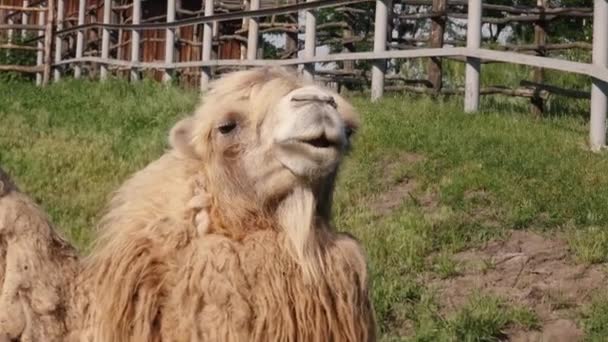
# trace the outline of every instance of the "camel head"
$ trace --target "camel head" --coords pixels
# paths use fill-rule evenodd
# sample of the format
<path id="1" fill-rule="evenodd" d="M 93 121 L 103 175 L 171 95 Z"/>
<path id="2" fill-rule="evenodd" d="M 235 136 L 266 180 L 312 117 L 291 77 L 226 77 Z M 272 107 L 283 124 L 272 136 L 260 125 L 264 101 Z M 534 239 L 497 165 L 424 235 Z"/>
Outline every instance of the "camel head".
<path id="1" fill-rule="evenodd" d="M 170 140 L 173 147 L 187 156 L 201 160 L 205 164 L 206 188 L 215 197 L 225 197 L 230 202 L 240 199 L 266 208 L 277 203 L 296 188 L 301 187 L 312 189 L 319 203 L 324 203 L 331 194 L 334 178 L 342 158 L 349 149 L 352 135 L 358 126 L 358 115 L 341 96 L 319 86 L 305 83 L 287 69 L 273 67 L 248 70 L 231 73 L 216 81 L 204 98 L 203 102 L 194 115 L 181 121 L 172 129 Z"/>
<path id="2" fill-rule="evenodd" d="M 318 255 L 322 239 L 318 238 L 319 230 L 329 229 L 329 224 L 334 184 L 340 163 L 351 146 L 351 139 L 359 124 L 358 115 L 350 104 L 337 94 L 314 84 L 305 82 L 286 69 L 273 67 L 234 72 L 219 79 L 212 85 L 195 114 L 177 123 L 170 133 L 170 143 L 177 152 L 186 158 L 197 161 L 203 176 L 204 188 L 211 198 L 209 231 L 239 238 L 246 236 L 248 232 L 272 228 L 284 231 L 296 259 L 310 280 L 317 276 L 319 270 Z"/>

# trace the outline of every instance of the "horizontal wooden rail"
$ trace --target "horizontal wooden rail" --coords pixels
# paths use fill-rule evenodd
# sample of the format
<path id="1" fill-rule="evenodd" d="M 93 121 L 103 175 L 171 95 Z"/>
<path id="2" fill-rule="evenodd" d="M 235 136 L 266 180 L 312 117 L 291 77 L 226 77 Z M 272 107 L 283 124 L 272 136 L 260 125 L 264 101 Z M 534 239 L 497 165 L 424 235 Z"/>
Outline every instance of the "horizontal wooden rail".
<path id="1" fill-rule="evenodd" d="M 41 30 L 45 28 L 45 26 L 43 25 L 22 24 L 21 24 L 0 24 L 0 30 Z M 29 41 L 34 41 L 42 37 L 40 36 L 36 38 Z"/>
<path id="2" fill-rule="evenodd" d="M 494 48 L 501 50 L 508 50 L 516 52 L 524 51 L 537 50 L 551 51 L 552 50 L 566 50 L 575 49 L 592 50 L 592 44 L 585 42 L 572 42 L 570 43 L 554 43 L 540 45 L 538 44 L 533 44 L 513 45 L 515 44 L 499 45 Z"/>
<path id="3" fill-rule="evenodd" d="M 525 88 L 511 88 L 503 86 L 490 86 L 486 87 L 480 88 L 479 95 L 503 95 L 517 97 L 531 98 L 537 96 L 546 99 L 549 97 L 549 92 L 544 90 L 536 91 L 535 89 Z M 464 87 L 455 88 L 443 88 L 438 91 L 431 88 L 407 85 L 392 85 L 384 87 L 386 90 L 395 91 L 405 91 L 423 94 L 435 95 L 438 93 L 442 95 L 462 95 L 466 92 Z"/>
<path id="4" fill-rule="evenodd" d="M 112 29 L 116 30 L 121 29 L 130 31 L 137 30 L 174 29 L 185 26 L 249 18 L 291 13 L 306 10 L 334 7 L 367 2 L 371 2 L 374 0 L 319 0 L 311 2 L 304 2 L 296 4 L 255 10 L 245 10 L 241 11 L 215 14 L 210 16 L 205 16 L 166 22 L 131 24 L 91 23 L 74 26 L 61 30 L 56 30 L 55 35 L 60 36 L 87 29 Z M 23 41 L 26 44 L 37 41 L 44 38 L 43 35 Z"/>
<path id="5" fill-rule="evenodd" d="M 36 73 L 44 71 L 42 66 L 34 66 L 14 65 L 0 65 L 0 71 L 11 71 L 25 73 Z"/>
<path id="6" fill-rule="evenodd" d="M 544 21 L 551 21 L 560 18 L 570 18 L 575 17 L 590 18 L 593 16 L 593 12 L 570 11 L 559 11 L 561 12 L 541 13 L 535 13 L 523 15 L 510 15 L 502 17 L 482 17 L 482 23 L 503 24 L 514 22 L 532 22 L 541 20 Z M 467 19 L 467 13 L 455 13 L 449 10 L 436 12 L 400 14 L 397 18 L 404 20 L 408 20 L 431 19 L 445 16 L 457 19 Z"/>
<path id="7" fill-rule="evenodd" d="M 527 14 L 531 13 L 536 14 L 542 13 L 555 14 L 559 14 L 571 12 L 587 12 L 592 13 L 594 8 L 588 7 L 579 7 L 557 8 L 543 8 L 535 6 L 516 5 L 515 6 L 492 4 L 483 3 L 482 6 L 483 10 L 490 10 L 504 12 L 514 14 Z M 421 6 L 432 6 L 432 0 L 402 0 L 398 2 L 402 4 Z M 469 2 L 468 0 L 447 0 L 448 6 L 468 6 Z"/>
<path id="8" fill-rule="evenodd" d="M 28 7 L 14 6 L 4 5 L 0 5 L 0 10 L 9 10 L 23 12 L 35 12 L 46 11 L 46 8 L 42 7 Z"/>
<path id="9" fill-rule="evenodd" d="M 305 10 L 317 9 L 329 7 L 333 7 L 359 3 L 370 2 L 374 0 L 319 0 L 312 2 L 305 2 L 297 4 L 254 10 L 243 11 L 215 14 L 210 16 L 206 16 L 186 19 L 170 22 L 152 23 L 145 23 L 136 25 L 126 24 L 114 24 L 92 23 L 78 26 L 74 26 L 66 29 L 57 31 L 56 35 L 62 35 L 84 29 L 98 28 L 99 29 L 113 29 L 136 30 L 173 29 L 185 26 L 209 23 L 216 21 L 218 22 L 255 17 L 262 17 L 266 16 L 290 13 Z"/>
<path id="10" fill-rule="evenodd" d="M 0 44 L 0 49 L 5 49 L 24 50 L 31 50 L 36 51 L 40 49 L 34 46 L 27 46 L 11 44 Z"/>
<path id="11" fill-rule="evenodd" d="M 508 16 L 499 18 L 491 17 L 482 17 L 482 23 L 497 24 L 507 24 L 515 22 L 525 22 L 550 21 L 554 20 L 558 18 L 571 18 L 576 17 L 587 18 L 591 18 L 593 14 L 584 12 L 583 13 L 575 12 L 577 13 L 572 13 L 560 15 L 554 14 L 538 14 L 526 15 Z M 467 19 L 467 14 L 452 13 L 448 13 L 447 16 L 452 18 L 461 19 Z"/>
<path id="12" fill-rule="evenodd" d="M 582 91 L 578 90 L 566 89 L 551 85 L 543 84 L 524 80 L 520 82 L 520 85 L 526 87 L 531 87 L 543 91 L 554 94 L 568 97 L 572 98 L 583 99 L 589 99 L 591 95 L 589 91 Z"/>
<path id="13" fill-rule="evenodd" d="M 402 59 L 411 58 L 464 56 L 515 64 L 546 68 L 590 76 L 608 83 L 608 69 L 589 64 L 551 58 L 520 54 L 511 52 L 497 51 L 485 49 L 472 49 L 460 47 L 454 48 L 430 48 L 376 52 L 339 53 L 307 58 L 276 60 L 271 59 L 259 60 L 233 60 L 227 59 L 219 60 L 179 62 L 168 64 L 161 62 L 140 62 L 136 63 L 128 61 L 113 59 L 104 59 L 96 57 L 89 57 L 66 59 L 54 65 L 59 65 L 85 62 L 126 67 L 132 67 L 146 69 L 170 69 L 224 66 L 250 67 L 257 66 L 289 66 L 302 64 L 356 60 Z"/>
<path id="14" fill-rule="evenodd" d="M 484 49 L 475 50 L 469 51 L 468 57 L 473 57 L 503 62 L 507 63 L 525 65 L 545 68 L 587 75 L 608 83 L 608 69 L 585 63 L 554 59 L 554 58 L 534 56 L 510 52 L 496 51 Z"/>

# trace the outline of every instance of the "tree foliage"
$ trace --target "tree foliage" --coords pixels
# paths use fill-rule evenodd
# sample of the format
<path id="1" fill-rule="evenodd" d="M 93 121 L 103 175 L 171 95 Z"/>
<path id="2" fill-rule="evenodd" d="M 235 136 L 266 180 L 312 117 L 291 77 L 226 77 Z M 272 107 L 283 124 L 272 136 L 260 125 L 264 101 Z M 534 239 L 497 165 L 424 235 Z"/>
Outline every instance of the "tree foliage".
<path id="1" fill-rule="evenodd" d="M 347 51 L 354 52 L 371 51 L 373 47 L 375 4 L 370 2 L 349 5 L 348 9 L 338 8 L 328 8 L 317 11 L 317 25 L 341 23 L 344 25 L 321 30 L 317 34 L 317 44 L 327 46 L 332 54 Z M 420 14 L 432 11 L 431 5 L 407 5 L 394 0 L 392 15 L 389 21 L 389 39 L 400 48 L 421 46 L 430 35 L 431 25 L 429 19 L 412 20 L 400 18 L 401 15 Z M 592 20 L 587 17 L 568 17 L 560 16 L 546 22 L 547 43 L 564 43 L 578 41 L 591 42 Z M 502 43 L 521 44 L 531 44 L 534 40 L 534 22 L 513 22 L 501 24 L 486 24 L 483 31 L 484 44 L 494 45 Z M 466 39 L 466 20 L 448 17 L 444 39 L 452 43 L 463 44 Z M 593 8 L 593 0 L 547 0 L 549 8 Z M 537 0 L 486 0 L 483 4 L 490 4 L 526 8 L 537 8 Z M 484 17 L 500 18 L 519 15 L 500 10 L 484 9 Z M 467 13 L 467 5 L 458 5 L 448 1 L 449 12 Z M 355 61 L 353 68 L 357 70 L 369 70 L 372 66 L 370 61 Z M 389 66 L 398 71 L 405 61 L 398 61 Z M 269 49 L 268 55 L 279 56 L 281 52 Z M 348 42 L 342 41 L 346 35 L 351 36 Z M 302 42 L 298 46 L 304 46 Z"/>

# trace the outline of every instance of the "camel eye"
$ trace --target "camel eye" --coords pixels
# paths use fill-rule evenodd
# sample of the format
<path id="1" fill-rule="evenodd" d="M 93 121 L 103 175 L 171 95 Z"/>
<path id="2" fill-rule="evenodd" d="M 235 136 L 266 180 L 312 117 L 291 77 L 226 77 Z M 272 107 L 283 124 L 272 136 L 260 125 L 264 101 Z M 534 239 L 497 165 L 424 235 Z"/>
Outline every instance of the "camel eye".
<path id="1" fill-rule="evenodd" d="M 355 129 L 354 128 L 350 126 L 346 126 L 345 130 L 345 134 L 347 139 L 350 139 L 353 134 L 355 133 Z"/>
<path id="2" fill-rule="evenodd" d="M 225 135 L 230 133 L 231 132 L 237 127 L 237 123 L 234 121 L 229 121 L 222 124 L 218 127 L 219 132 Z"/>

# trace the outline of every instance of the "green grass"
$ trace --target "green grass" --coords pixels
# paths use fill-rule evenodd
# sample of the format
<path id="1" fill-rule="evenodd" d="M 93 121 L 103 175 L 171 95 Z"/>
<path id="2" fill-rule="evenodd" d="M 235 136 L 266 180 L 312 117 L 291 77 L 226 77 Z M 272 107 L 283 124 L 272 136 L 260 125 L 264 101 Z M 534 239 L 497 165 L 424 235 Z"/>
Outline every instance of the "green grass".
<path id="1" fill-rule="evenodd" d="M 551 115 L 542 119 L 531 118 L 527 101 L 519 99 L 483 98 L 481 113 L 473 115 L 462 113 L 462 98 L 431 98 L 389 94 L 383 101 L 372 104 L 365 97 L 353 97 L 353 102 L 361 111 L 364 123 L 356 139 L 354 151 L 346 161 L 339 179 L 335 201 L 334 220 L 339 229 L 351 231 L 362 240 L 370 259 L 374 302 L 383 341 L 490 341 L 498 339 L 507 327 L 515 326 L 534 329 L 538 322 L 530 310 L 511 305 L 508 301 L 482 295 L 471 298 L 468 305 L 445 317 L 434 292 L 419 279 L 420 272 L 428 272 L 440 278 L 457 277 L 463 266 L 454 261 L 453 254 L 465 248 L 502 236 L 508 229 L 533 229 L 571 234 L 572 253 L 585 262 L 606 262 L 608 222 L 608 157 L 605 153 L 593 154 L 586 149 L 587 123 L 583 117 L 587 104 L 550 101 Z M 166 147 L 167 133 L 172 124 L 192 110 L 198 98 L 195 92 L 144 82 L 134 86 L 118 81 L 103 83 L 67 80 L 44 89 L 18 83 L 0 83 L 0 163 L 26 192 L 40 202 L 63 232 L 83 250 L 91 243 L 91 230 L 108 195 L 129 175 L 160 155 Z M 380 216 L 373 205 L 383 201 L 383 193 L 406 179 L 415 179 L 416 186 L 395 210 Z M 608 336 L 600 326 L 608 316 L 602 305 L 590 311 L 587 332 L 593 336 Z"/>
<path id="2" fill-rule="evenodd" d="M 507 329 L 514 327 L 526 330 L 539 328 L 539 321 L 535 313 L 526 308 L 510 304 L 498 297 L 478 294 L 474 294 L 458 311 L 446 317 L 441 315 L 432 298 L 433 297 L 421 297 L 419 302 L 411 306 L 418 312 L 410 318 L 414 323 L 414 333 L 408 340 L 417 342 L 430 341 L 449 341 L 468 342 L 497 341 L 505 337 Z M 394 337 L 384 339 L 388 341 L 401 339 Z"/>
<path id="3" fill-rule="evenodd" d="M 591 305 L 584 314 L 584 321 L 583 319 L 586 335 L 586 341 L 595 342 L 605 341 L 608 334 L 608 297 L 604 295 L 595 299 Z"/>
<path id="4" fill-rule="evenodd" d="M 570 242 L 571 248 L 579 261 L 586 263 L 600 263 L 608 261 L 608 231 L 603 227 L 592 226 L 584 229 L 575 230 L 570 233 Z"/>
<path id="5" fill-rule="evenodd" d="M 0 140 L 0 162 L 27 192 L 43 204 L 57 225 L 63 229 L 70 239 L 83 248 L 91 241 L 90 231 L 110 191 L 116 188 L 128 175 L 159 156 L 165 147 L 167 131 L 178 117 L 189 113 L 197 101 L 195 94 L 174 88 L 162 88 L 154 84 L 146 82 L 136 87 L 120 82 L 97 83 L 66 81 L 43 90 L 24 83 L 0 83 Z"/>
<path id="6" fill-rule="evenodd" d="M 504 335 L 504 329 L 510 325 L 520 325 L 526 328 L 534 328 L 537 324 L 537 319 L 535 315 L 527 310 L 508 306 L 504 301 L 497 297 L 483 296 L 473 296 L 469 302 L 448 322 L 448 331 L 450 331 L 455 341 L 471 342 L 476 341 L 496 341 Z"/>
<path id="7" fill-rule="evenodd" d="M 440 253 L 435 259 L 433 265 L 433 271 L 437 273 L 440 278 L 444 279 L 456 276 L 460 273 L 460 266 L 458 262 L 454 260 L 450 255 L 445 253 Z"/>

